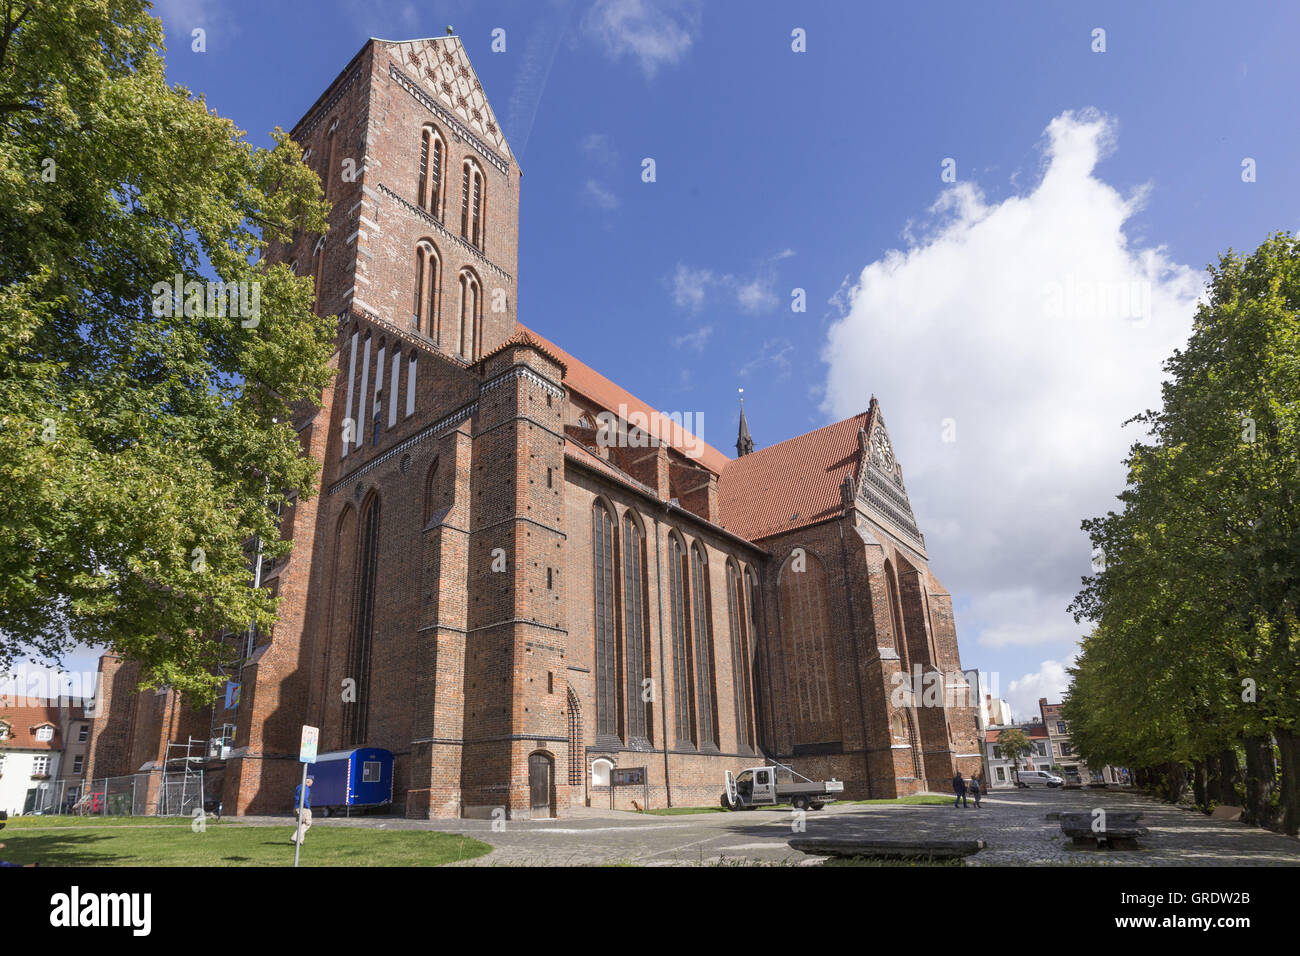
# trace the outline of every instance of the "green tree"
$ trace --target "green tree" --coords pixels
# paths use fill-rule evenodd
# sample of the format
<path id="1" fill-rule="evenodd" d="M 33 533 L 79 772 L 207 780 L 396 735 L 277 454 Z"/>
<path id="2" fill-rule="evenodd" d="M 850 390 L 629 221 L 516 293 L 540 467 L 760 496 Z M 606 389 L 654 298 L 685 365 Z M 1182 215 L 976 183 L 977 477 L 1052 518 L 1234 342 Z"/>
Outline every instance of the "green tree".
<path id="1" fill-rule="evenodd" d="M 1172 781 L 1191 764 L 1202 803 L 1234 801 L 1239 753 L 1245 752 L 1248 817 L 1267 823 L 1272 811 L 1272 740 L 1280 755 L 1282 827 L 1293 834 L 1300 828 L 1300 635 L 1296 617 L 1300 591 L 1300 245 L 1290 234 L 1278 234 L 1247 256 L 1227 252 L 1211 270 L 1207 299 L 1198 309 L 1189 343 L 1167 361 L 1162 409 L 1136 416 L 1149 430 L 1149 439 L 1131 448 L 1123 511 L 1083 523 L 1106 557 L 1105 568 L 1087 579 L 1073 606 L 1077 616 L 1101 624 L 1084 646 L 1074 673 L 1072 719 L 1083 726 L 1091 760 L 1105 747 L 1124 749 L 1120 763 L 1154 769 Z M 1113 744 L 1102 744 L 1100 727 L 1125 722 Z"/>
<path id="2" fill-rule="evenodd" d="M 1035 751 L 1033 745 L 1028 739 L 1022 730 L 1015 728 L 999 732 L 996 746 L 1001 752 L 1003 757 L 1012 763 L 1013 781 L 1018 784 L 1019 761 Z"/>
<path id="3" fill-rule="evenodd" d="M 327 380 L 334 324 L 312 313 L 312 281 L 266 262 L 267 245 L 325 229 L 326 204 L 295 143 L 276 129 L 272 149 L 255 148 L 231 122 L 208 110 L 203 99 L 165 81 L 161 26 L 142 0 L 4 0 L 0 16 L 0 484 L 0 664 L 21 653 L 56 657 L 80 645 L 104 645 L 143 665 L 144 680 L 206 695 L 220 651 L 213 633 L 274 622 L 275 601 L 251 587 L 249 540 L 261 539 L 270 558 L 289 550 L 277 532 L 277 516 L 292 494 L 312 495 L 318 466 L 301 452 L 293 412 L 317 401 Z M 205 293 L 210 278 L 244 290 L 235 316 Z M 166 287 L 183 282 L 185 308 L 167 313 Z"/>

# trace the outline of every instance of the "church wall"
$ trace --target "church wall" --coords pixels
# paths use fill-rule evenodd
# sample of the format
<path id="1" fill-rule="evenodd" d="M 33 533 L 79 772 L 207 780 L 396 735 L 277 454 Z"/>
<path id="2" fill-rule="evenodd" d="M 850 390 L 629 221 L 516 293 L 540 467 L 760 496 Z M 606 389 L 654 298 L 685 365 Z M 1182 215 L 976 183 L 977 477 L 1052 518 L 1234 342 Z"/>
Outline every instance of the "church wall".
<path id="1" fill-rule="evenodd" d="M 898 707 L 889 694 L 910 663 L 960 668 L 950 598 L 916 554 L 852 514 L 747 546 L 700 519 L 719 520 L 718 482 L 674 451 L 612 448 L 604 457 L 682 506 L 658 502 L 564 458 L 564 426 L 577 424 L 578 402 L 565 399 L 560 366 L 535 348 L 515 343 L 478 365 L 436 353 L 439 341 L 412 327 L 416 245 L 427 237 L 441 255 L 440 312 L 448 329 L 456 317 L 458 272 L 469 266 L 482 282 L 482 355 L 515 332 L 520 170 L 503 151 L 504 172 L 405 85 L 454 47 L 367 45 L 294 130 L 333 203 L 324 247 L 310 234 L 268 254 L 305 275 L 319 273 L 317 312 L 340 317 L 334 383 L 295 422 L 304 451 L 323 464 L 318 494 L 288 506 L 281 529 L 295 544 L 262 582 L 281 598 L 279 620 L 240 672 L 243 689 L 223 794 L 226 812 L 284 812 L 301 769 L 296 760 L 301 724 L 319 725 L 321 752 L 352 746 L 344 731 L 349 714 L 368 706 L 369 725 L 360 742 L 396 754 L 395 810 L 413 817 L 530 813 L 529 760 L 540 754 L 554 764 L 553 810 L 610 805 L 611 790 L 592 785 L 593 760 L 647 769 L 650 807 L 714 805 L 725 774 L 762 763 L 759 744 L 809 777 L 845 780 L 845 797 L 887 797 L 945 785 L 955 754 L 964 773 L 979 763 L 973 709 Z M 626 678 L 619 673 L 620 740 L 597 739 L 592 505 L 606 501 L 615 523 L 616 636 L 624 647 L 623 517 L 634 509 L 645 532 L 645 658 L 654 693 L 644 743 L 628 739 Z M 704 548 L 709 585 L 716 752 L 697 752 L 676 723 L 677 690 L 687 689 L 692 714 L 699 702 L 674 662 L 668 581 L 672 531 Z M 110 719 L 95 722 L 90 771 L 116 775 L 163 757 L 168 739 L 207 735 L 210 709 L 182 713 L 174 694 L 130 694 L 136 669 L 109 664 L 105 680 Z M 380 508 L 369 682 L 345 697 L 357 616 L 365 514 L 372 501 Z M 447 148 L 444 229 L 418 206 L 420 131 L 426 121 L 439 128 Z M 757 631 L 749 635 L 746 662 L 733 662 L 727 559 L 757 574 Z M 486 180 L 486 247 L 481 253 L 460 239 L 461 162 L 474 157 Z M 798 546 L 816 567 L 805 588 L 781 588 L 787 557 Z M 736 681 L 748 684 L 753 720 L 747 746 L 736 732 Z M 646 801 L 640 787 L 615 792 L 616 807 Z M 341 175 L 347 159 L 355 160 L 356 178 Z M 414 356 L 413 409 L 406 411 Z"/>
<path id="2" fill-rule="evenodd" d="M 733 665 L 726 588 L 726 562 L 731 556 L 742 570 L 754 565 L 755 552 L 695 522 L 687 513 L 648 503 L 642 496 L 570 463 L 566 473 L 566 509 L 569 642 L 569 680 L 582 710 L 582 765 L 571 770 L 568 760 L 563 761 L 566 780 L 573 779 L 571 800 L 609 807 L 610 790 L 592 785 L 592 762 L 602 758 L 616 767 L 646 767 L 650 807 L 677 806 L 715 805 L 723 789 L 725 769 L 736 771 L 761 763 L 755 749 L 738 743 L 734 681 L 741 678 L 752 683 L 752 664 L 739 675 Z M 624 516 L 630 508 L 640 517 L 645 532 L 649 667 L 655 698 L 650 707 L 650 750 L 630 748 L 625 733 L 618 745 L 596 742 L 596 673 L 594 619 L 595 596 L 592 542 L 592 508 L 598 499 L 614 511 L 618 560 L 615 571 L 618 615 L 617 640 L 624 646 L 624 585 L 622 564 Z M 674 669 L 668 563 L 671 556 L 669 533 L 675 530 L 689 548 L 698 539 L 706 550 L 710 595 L 718 740 L 717 753 L 701 753 L 679 748 L 674 703 L 680 676 Z M 630 787 L 617 789 L 614 806 L 627 809 L 646 801 L 642 788 Z M 626 710 L 625 671 L 621 667 L 618 685 L 621 712 Z"/>

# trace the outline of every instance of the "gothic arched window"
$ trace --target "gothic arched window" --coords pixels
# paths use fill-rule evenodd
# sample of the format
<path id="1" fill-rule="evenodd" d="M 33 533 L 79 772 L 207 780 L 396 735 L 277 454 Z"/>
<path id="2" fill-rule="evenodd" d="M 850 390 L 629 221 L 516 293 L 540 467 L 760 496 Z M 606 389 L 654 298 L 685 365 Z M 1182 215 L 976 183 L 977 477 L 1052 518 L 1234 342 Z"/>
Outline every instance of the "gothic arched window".
<path id="1" fill-rule="evenodd" d="M 315 288 L 314 309 L 319 313 L 323 289 L 323 267 L 326 238 L 322 235 L 314 248 L 313 255 L 313 269 L 315 280 Z"/>
<path id="2" fill-rule="evenodd" d="M 678 746 L 694 744 L 695 736 L 691 723 L 692 680 L 686 633 L 686 551 L 683 543 L 677 535 L 670 533 L 669 589 L 674 685 L 674 723 Z"/>
<path id="3" fill-rule="evenodd" d="M 481 168 L 471 160 L 466 160 L 463 167 L 461 237 L 480 250 L 484 248 L 484 232 L 485 184 Z"/>
<path id="4" fill-rule="evenodd" d="M 457 352 L 465 361 L 474 361 L 477 357 L 477 349 L 480 338 L 482 305 L 481 298 L 481 286 L 476 275 L 471 270 L 463 270 L 459 278 L 459 313 Z"/>
<path id="5" fill-rule="evenodd" d="M 615 532 L 613 519 L 608 509 L 599 501 L 594 504 L 592 514 L 593 570 L 596 683 L 596 717 L 598 738 L 615 738 L 619 737 L 618 665 L 617 656 L 615 586 Z"/>
<path id="6" fill-rule="evenodd" d="M 648 676 L 648 668 L 645 619 L 648 604 L 645 568 L 645 535 L 630 509 L 623 518 L 623 591 L 627 717 L 627 740 L 629 744 L 635 739 L 649 740 L 648 702 L 643 700 L 643 683 Z"/>
<path id="7" fill-rule="evenodd" d="M 788 704 L 793 721 L 794 745 L 833 743 L 841 740 L 840 693 L 833 641 L 834 632 L 830 609 L 830 579 L 820 558 L 810 550 L 795 549 L 785 561 L 779 574 L 777 587 L 780 607 L 780 628 L 788 687 Z"/>
<path id="8" fill-rule="evenodd" d="M 421 142 L 420 170 L 418 189 L 418 205 L 438 218 L 442 219 L 444 190 L 443 186 L 446 149 L 442 137 L 435 127 L 427 125 L 422 129 Z"/>
<path id="9" fill-rule="evenodd" d="M 436 249 L 430 241 L 424 239 L 417 245 L 415 271 L 415 285 L 413 309 L 413 324 L 416 330 L 433 339 L 439 336 L 438 320 L 439 315 L 438 302 L 441 286 L 441 263 Z"/>
<path id="10" fill-rule="evenodd" d="M 697 541 L 692 547 L 690 555 L 691 563 L 692 639 L 694 651 L 697 727 L 700 749 L 717 746 L 716 718 L 716 704 L 712 662 L 713 652 L 712 647 L 713 639 L 711 605 L 707 562 L 701 547 Z"/>
<path id="11" fill-rule="evenodd" d="M 364 744 L 368 733 L 368 709 L 370 698 L 371 657 L 374 620 L 374 600 L 376 588 L 380 511 L 379 498 L 372 494 L 363 508 L 361 519 L 361 533 L 357 564 L 353 619 L 348 652 L 348 676 L 355 681 L 356 701 L 344 703 L 343 722 L 343 739 L 351 746 Z"/>
<path id="12" fill-rule="evenodd" d="M 728 560 L 726 567 L 729 626 L 731 638 L 732 673 L 737 741 L 739 747 L 749 748 L 752 744 L 750 729 L 752 722 L 749 688 L 749 637 L 745 611 L 747 603 L 743 592 L 741 575 L 734 561 Z"/>

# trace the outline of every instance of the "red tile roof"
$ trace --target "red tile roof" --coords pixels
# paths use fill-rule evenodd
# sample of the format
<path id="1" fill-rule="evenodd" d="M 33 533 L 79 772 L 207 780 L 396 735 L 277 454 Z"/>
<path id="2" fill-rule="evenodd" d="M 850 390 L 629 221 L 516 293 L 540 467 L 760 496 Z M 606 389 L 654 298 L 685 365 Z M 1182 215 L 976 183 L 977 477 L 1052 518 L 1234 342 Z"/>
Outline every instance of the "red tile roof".
<path id="1" fill-rule="evenodd" d="M 755 540 L 805 526 L 839 513 L 843 507 L 840 488 L 845 475 L 855 475 L 859 457 L 858 431 L 868 426 L 869 411 L 732 460 L 724 470 L 719 481 L 721 523 L 724 528 L 749 540 Z"/>
<path id="2" fill-rule="evenodd" d="M 0 722 L 9 725 L 9 735 L 0 742 L 0 751 L 12 749 L 41 750 L 57 751 L 62 749 L 59 731 L 59 711 L 56 701 L 43 705 L 21 706 L 10 706 L 0 703 Z M 54 731 L 50 741 L 38 741 L 35 735 L 37 727 L 46 724 L 52 725 Z"/>
<path id="3" fill-rule="evenodd" d="M 562 372 L 568 364 L 558 356 L 547 343 L 543 342 L 540 338 L 518 323 L 514 333 L 498 346 L 490 351 L 479 359 L 480 363 L 509 348 L 523 346 L 534 348 L 561 366 Z"/>
<path id="4" fill-rule="evenodd" d="M 638 490 L 658 500 L 662 500 L 653 489 L 622 471 L 588 448 L 566 436 L 565 443 L 565 456 L 581 463 L 616 481 Z"/>
<path id="5" fill-rule="evenodd" d="M 582 395 L 604 409 L 618 414 L 623 405 L 629 414 L 637 411 L 646 417 L 652 434 L 668 441 L 671 446 L 686 455 L 691 455 L 693 450 L 699 454 L 694 460 L 716 474 L 721 474 L 731 459 L 645 403 L 537 333 L 520 324 L 519 329 L 536 339 L 536 345 L 560 360 L 565 367 L 564 385 L 573 391 Z"/>

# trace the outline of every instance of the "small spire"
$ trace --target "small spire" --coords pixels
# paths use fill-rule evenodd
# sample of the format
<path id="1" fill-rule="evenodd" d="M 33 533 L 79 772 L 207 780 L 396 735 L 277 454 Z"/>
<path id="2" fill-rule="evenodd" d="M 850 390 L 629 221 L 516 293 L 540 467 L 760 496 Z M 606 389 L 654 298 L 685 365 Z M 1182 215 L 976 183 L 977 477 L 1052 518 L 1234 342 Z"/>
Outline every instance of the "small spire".
<path id="1" fill-rule="evenodd" d="M 446 33 L 449 37 L 454 35 L 454 30 L 453 26 L 449 25 L 446 28 Z"/>
<path id="2" fill-rule="evenodd" d="M 754 443 L 749 431 L 743 405 L 743 388 L 740 388 L 740 413 L 739 432 L 736 445 L 739 458 L 753 452 L 754 448 Z"/>

